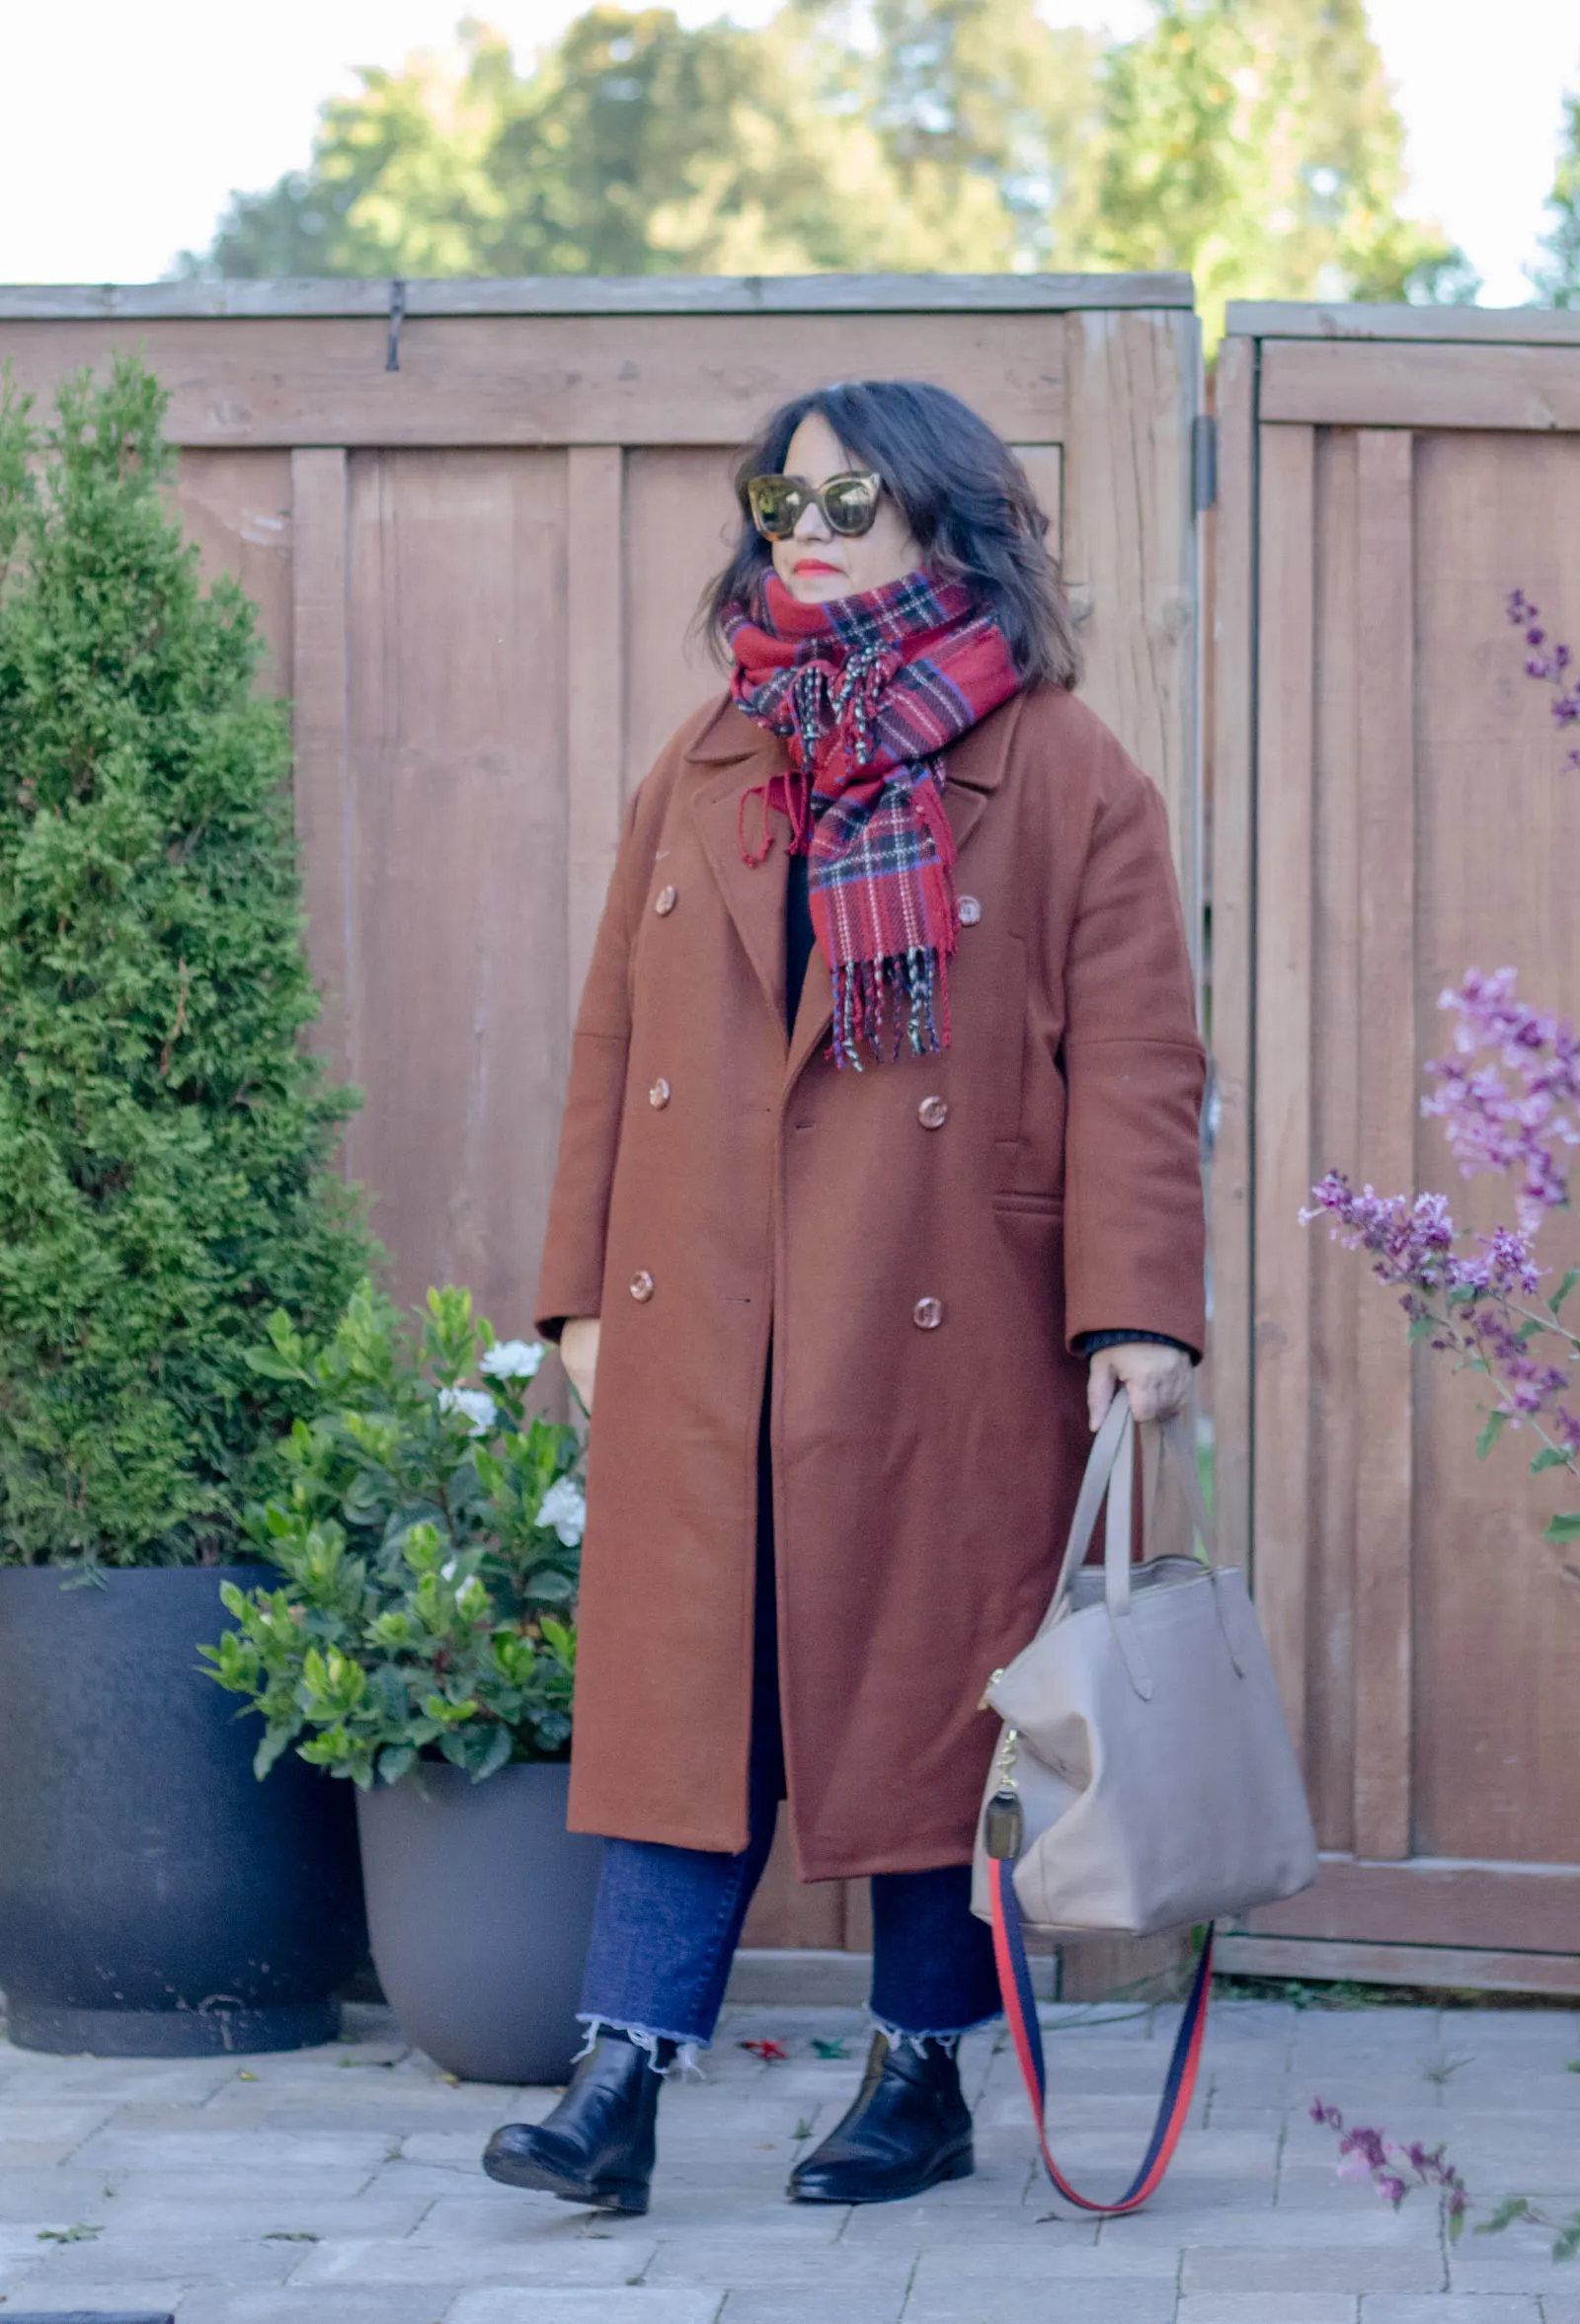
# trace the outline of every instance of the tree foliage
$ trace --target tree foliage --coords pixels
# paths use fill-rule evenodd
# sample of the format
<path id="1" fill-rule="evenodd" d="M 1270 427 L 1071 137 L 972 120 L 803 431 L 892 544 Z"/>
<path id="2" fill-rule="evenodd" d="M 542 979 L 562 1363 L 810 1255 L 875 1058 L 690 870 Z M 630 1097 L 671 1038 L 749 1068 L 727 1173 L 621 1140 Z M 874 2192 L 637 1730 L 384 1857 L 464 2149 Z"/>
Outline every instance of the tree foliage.
<path id="1" fill-rule="evenodd" d="M 592 6 L 522 73 L 500 36 L 468 23 L 451 58 L 414 57 L 400 72 L 364 71 L 360 94 L 327 105 L 311 167 L 262 194 L 236 196 L 208 252 L 186 269 L 225 274 L 505 274 L 1069 268 L 1191 268 L 1213 320 L 1227 295 L 1471 296 L 1474 278 L 1442 237 L 1400 218 L 1403 134 L 1360 0 L 1153 0 L 1154 23 L 1137 39 L 1104 50 L 1085 33 L 1051 29 L 1025 0 L 791 0 L 760 32 L 722 21 L 686 30 L 669 9 Z"/>
<path id="2" fill-rule="evenodd" d="M 1227 297 L 1471 297 L 1476 285 L 1460 252 L 1401 216 L 1403 134 L 1360 0 L 1156 0 L 1156 23 L 1145 37 L 1114 51 L 1106 70 L 1104 137 L 1096 174 L 1089 244 L 1095 262 L 1116 267 L 1181 268 L 1192 271 L 1210 337 L 1216 336 Z"/>
<path id="3" fill-rule="evenodd" d="M 40 435 L 9 382 L 0 398 L 0 1560 L 172 1562 L 230 1555 L 258 1457 L 293 1415 L 290 1394 L 247 1366 L 264 1315 L 280 1306 L 306 1329 L 329 1327 L 368 1263 L 368 1244 L 327 1163 L 350 1093 L 329 1088 L 299 1041 L 317 1006 L 304 955 L 283 713 L 252 690 L 261 649 L 252 607 L 233 582 L 204 590 L 165 500 L 164 393 L 147 369 L 123 359 L 106 384 L 80 374 L 60 389 L 57 423 Z"/>
<path id="4" fill-rule="evenodd" d="M 1536 292 L 1543 304 L 1562 309 L 1580 309 L 1580 91 L 1568 93 L 1564 101 L 1564 121 L 1558 165 L 1546 207 L 1553 222 L 1541 241 L 1543 260 L 1530 273 Z"/>

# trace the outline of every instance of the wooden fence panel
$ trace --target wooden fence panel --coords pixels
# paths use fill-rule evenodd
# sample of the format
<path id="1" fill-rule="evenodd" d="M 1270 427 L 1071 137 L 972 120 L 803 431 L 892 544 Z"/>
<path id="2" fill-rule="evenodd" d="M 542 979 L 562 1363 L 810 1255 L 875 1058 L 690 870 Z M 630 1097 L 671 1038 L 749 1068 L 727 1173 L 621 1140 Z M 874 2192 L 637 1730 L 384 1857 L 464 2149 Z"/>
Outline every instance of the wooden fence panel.
<path id="1" fill-rule="evenodd" d="M 673 727 L 723 682 L 689 630 L 701 585 L 723 561 L 734 451 L 778 400 L 827 380 L 875 375 L 928 378 L 954 389 L 1023 452 L 1075 584 L 1090 661 L 1086 695 L 1165 791 L 1192 929 L 1199 907 L 1196 559 L 1190 448 L 1200 390 L 1200 341 L 1184 276 L 410 284 L 393 369 L 387 285 L 162 285 L 131 292 L 0 290 L 0 358 L 45 400 L 64 371 L 139 346 L 170 388 L 180 506 L 208 567 L 235 570 L 261 602 L 275 687 L 294 700 L 296 806 L 314 968 L 325 997 L 316 1043 L 367 1099 L 345 1139 L 349 1170 L 367 1185 L 403 1301 L 445 1277 L 467 1282 L 502 1333 L 528 1330 L 573 1018 L 628 799 Z M 863 1887 L 799 1890 L 781 1847 L 752 1913 L 752 1942 L 865 1948 L 870 1934 Z"/>
<path id="2" fill-rule="evenodd" d="M 1253 986 L 1243 946 L 1218 955 L 1214 1012 L 1229 1032 L 1254 1021 L 1251 1215 L 1220 1200 L 1216 1215 L 1218 1363 L 1249 1365 L 1252 1409 L 1223 1401 L 1218 1415 L 1224 1479 L 1249 1471 L 1254 1582 L 1305 1764 L 1325 1859 L 1316 1891 L 1260 1913 L 1226 1943 L 1225 1966 L 1260 1971 L 1580 1990 L 1580 1768 L 1571 1745 L 1580 1662 L 1580 1605 L 1539 1533 L 1562 1490 L 1528 1476 L 1518 1436 L 1476 1459 L 1478 1383 L 1404 1341 L 1402 1317 L 1360 1259 L 1296 1221 L 1308 1187 L 1330 1166 L 1385 1192 L 1443 1188 L 1458 1218 L 1483 1230 L 1512 1210 L 1502 1182 L 1461 1182 L 1436 1123 L 1420 1117 L 1424 1063 L 1454 1045 L 1437 999 L 1470 968 L 1518 964 L 1524 994 L 1572 1018 L 1580 1008 L 1580 922 L 1571 895 L 1580 849 L 1580 790 L 1502 610 L 1516 582 L 1540 599 L 1553 635 L 1580 638 L 1580 317 L 1563 344 L 1454 346 L 1452 317 L 1434 344 L 1368 313 L 1365 340 L 1309 337 L 1304 312 L 1259 308 L 1226 352 L 1225 513 L 1247 511 L 1220 546 L 1258 621 L 1218 701 L 1221 744 L 1242 715 L 1256 737 L 1253 758 L 1224 749 L 1215 769 L 1215 920 L 1255 925 Z M 1542 1237 L 1553 1267 L 1574 1256 L 1559 1221 Z"/>

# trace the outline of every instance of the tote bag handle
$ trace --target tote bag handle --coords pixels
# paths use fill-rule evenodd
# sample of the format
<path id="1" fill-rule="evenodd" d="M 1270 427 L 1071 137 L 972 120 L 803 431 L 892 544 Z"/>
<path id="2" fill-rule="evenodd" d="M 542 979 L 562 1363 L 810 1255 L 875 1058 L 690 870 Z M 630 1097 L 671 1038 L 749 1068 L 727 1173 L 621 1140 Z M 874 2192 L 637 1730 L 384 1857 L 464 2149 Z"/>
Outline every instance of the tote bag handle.
<path id="1" fill-rule="evenodd" d="M 1123 2197 L 1105 2205 L 1082 2195 L 1063 2176 L 1047 2140 L 1045 2060 L 1014 1881 L 1015 1859 L 989 1857 L 988 1864 L 993 1944 L 1001 1995 L 1035 2127 L 1043 2165 L 1058 2194 L 1083 2212 L 1111 2217 L 1137 2209 L 1153 2194 L 1164 2176 L 1188 2117 L 1197 2077 L 1210 1998 L 1215 1930 L 1209 1925 L 1176 2040 L 1154 2123 L 1141 2166 Z M 1133 1420 L 1127 1391 L 1121 1386 L 1093 1443 L 1056 1588 L 1039 1635 L 1052 1623 L 1089 1547 L 1099 1508 L 1106 1493 L 1105 1596 L 1123 1656 L 1141 1692 L 1150 1692 L 1127 1637 L 1132 1544 Z M 1146 1467 L 1154 1474 L 1165 1453 L 1171 1457 L 1210 1569 L 1217 1569 L 1214 1533 L 1201 1491 L 1186 1420 L 1178 1414 L 1160 1426 L 1157 1447 L 1146 1446 Z M 1150 1489 L 1145 1496 L 1148 1517 L 1156 1502 Z"/>

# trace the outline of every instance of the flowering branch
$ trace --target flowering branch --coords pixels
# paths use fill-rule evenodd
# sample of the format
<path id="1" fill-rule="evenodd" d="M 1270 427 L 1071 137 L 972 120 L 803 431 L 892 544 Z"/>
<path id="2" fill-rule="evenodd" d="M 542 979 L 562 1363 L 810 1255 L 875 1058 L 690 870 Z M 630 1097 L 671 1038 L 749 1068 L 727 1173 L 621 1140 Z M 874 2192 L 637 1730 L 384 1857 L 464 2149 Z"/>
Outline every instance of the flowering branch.
<path id="1" fill-rule="evenodd" d="M 1551 714 L 1561 731 L 1580 724 L 1580 678 L 1575 674 L 1573 654 L 1565 644 L 1550 644 L 1540 624 L 1539 608 L 1517 588 L 1506 598 L 1506 615 L 1511 624 L 1522 631 L 1527 649 L 1526 674 L 1552 687 Z M 1580 772 L 1580 746 L 1569 750 L 1565 763 Z"/>
<path id="2" fill-rule="evenodd" d="M 1487 975 L 1470 968 L 1460 988 L 1442 993 L 1440 1005 L 1457 1017 L 1454 1053 L 1426 1067 L 1434 1086 L 1422 1112 L 1441 1121 L 1462 1177 L 1498 1172 L 1513 1178 L 1516 1225 L 1471 1238 L 1457 1228 L 1444 1195 L 1379 1197 L 1369 1185 L 1357 1193 L 1345 1175 L 1331 1171 L 1315 1188 L 1303 1223 L 1325 1215 L 1335 1238 L 1369 1253 L 1377 1279 L 1399 1292 L 1412 1341 L 1424 1341 L 1487 1377 L 1495 1393 L 1476 1446 L 1484 1458 L 1506 1427 L 1529 1427 L 1540 1441 L 1531 1472 L 1562 1467 L 1580 1484 L 1580 1333 L 1562 1320 L 1562 1307 L 1580 1282 L 1580 1268 L 1570 1268 L 1543 1298 L 1548 1274 L 1537 1262 L 1534 1239 L 1546 1215 L 1569 1206 L 1569 1156 L 1580 1143 L 1580 1041 L 1569 1024 L 1520 1001 L 1513 968 Z M 1569 647 L 1549 644 L 1534 605 L 1516 589 L 1505 610 L 1525 636 L 1528 674 L 1553 688 L 1552 715 L 1564 730 L 1580 724 L 1580 685 Z M 1580 1540 L 1580 1511 L 1553 1516 L 1543 1537 L 1558 1545 Z M 1565 1577 L 1580 1584 L 1580 1570 L 1566 1565 Z M 1580 770 L 1580 747 L 1567 761 Z"/>
<path id="3" fill-rule="evenodd" d="M 1437 2189 L 1441 2215 L 1451 2243 L 1459 2241 L 1471 2201 L 1459 2170 L 1446 2161 L 1444 2145 L 1429 2150 L 1417 2141 L 1406 2146 L 1388 2137 L 1383 2130 L 1365 2128 L 1346 2129 L 1341 2112 L 1316 2098 L 1308 2109 L 1310 2120 L 1340 2133 L 1338 2176 L 1345 2179 L 1369 2179 L 1378 2195 L 1397 2210 L 1414 2187 Z"/>
<path id="4" fill-rule="evenodd" d="M 1396 2210 L 1415 2188 L 1437 2190 L 1441 2220 L 1452 2245 L 1461 2238 L 1468 2211 L 1476 2207 L 1458 2169 L 1447 2161 L 1443 2143 L 1429 2150 L 1420 2142 L 1400 2143 L 1382 2130 L 1361 2127 L 1346 2129 L 1341 2113 L 1318 2098 L 1308 2108 L 1309 2119 L 1340 2133 L 1338 2177 L 1371 2182 L 1377 2195 Z M 1552 2255 L 1553 2261 L 1566 2261 L 1580 2252 L 1580 2210 L 1555 2218 L 1523 2195 L 1501 2199 L 1473 2232 L 1495 2235 L 1519 2220 L 1553 2231 Z"/>

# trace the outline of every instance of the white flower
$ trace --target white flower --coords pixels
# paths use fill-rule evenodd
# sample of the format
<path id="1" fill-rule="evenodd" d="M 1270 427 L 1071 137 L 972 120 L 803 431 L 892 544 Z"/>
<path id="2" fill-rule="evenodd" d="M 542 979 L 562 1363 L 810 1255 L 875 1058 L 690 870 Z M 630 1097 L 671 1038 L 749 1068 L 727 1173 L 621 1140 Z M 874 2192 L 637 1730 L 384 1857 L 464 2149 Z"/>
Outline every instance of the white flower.
<path id="1" fill-rule="evenodd" d="M 493 1430 L 497 1417 L 497 1406 L 492 1396 L 481 1390 L 441 1388 L 438 1395 L 439 1409 L 444 1412 L 460 1412 L 471 1424 L 470 1433 L 476 1436 L 488 1434 Z"/>
<path id="2" fill-rule="evenodd" d="M 586 1520 L 586 1504 L 583 1492 L 570 1477 L 561 1477 L 545 1494 L 535 1520 L 538 1526 L 553 1529 L 564 1546 L 578 1546 L 583 1539 Z"/>
<path id="3" fill-rule="evenodd" d="M 544 1358 L 545 1351 L 543 1343 L 514 1340 L 493 1345 L 482 1357 L 479 1368 L 484 1375 L 504 1379 L 530 1379 L 534 1377 Z"/>

